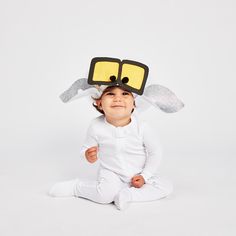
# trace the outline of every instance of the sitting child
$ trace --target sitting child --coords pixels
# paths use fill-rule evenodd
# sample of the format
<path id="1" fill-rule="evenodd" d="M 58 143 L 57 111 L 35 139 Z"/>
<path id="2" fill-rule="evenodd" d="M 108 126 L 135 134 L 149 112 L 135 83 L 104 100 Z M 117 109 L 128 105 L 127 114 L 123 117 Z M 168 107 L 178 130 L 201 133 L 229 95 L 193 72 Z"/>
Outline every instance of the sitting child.
<path id="1" fill-rule="evenodd" d="M 87 181 L 80 179 L 71 180 L 55 184 L 49 192 L 50 195 L 56 197 L 80 197 L 88 199 L 98 203 L 107 204 L 114 202 L 119 211 L 127 208 L 131 202 L 140 202 L 157 200 L 168 196 L 172 191 L 172 184 L 156 174 L 162 157 L 160 144 L 155 130 L 151 129 L 146 123 L 133 114 L 135 107 L 135 98 L 132 92 L 122 86 L 115 84 L 105 88 L 99 97 L 95 99 L 95 108 L 103 114 L 92 121 L 88 130 L 86 138 L 82 148 L 82 155 L 86 158 L 88 162 L 93 163 L 99 159 L 100 163 L 98 175 L 96 181 Z"/>

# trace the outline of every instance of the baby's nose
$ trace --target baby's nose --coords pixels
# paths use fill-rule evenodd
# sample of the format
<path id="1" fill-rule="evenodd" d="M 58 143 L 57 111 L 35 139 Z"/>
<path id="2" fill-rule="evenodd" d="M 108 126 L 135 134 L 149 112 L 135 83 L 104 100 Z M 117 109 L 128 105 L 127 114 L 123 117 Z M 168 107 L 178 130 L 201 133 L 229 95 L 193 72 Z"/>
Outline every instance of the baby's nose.
<path id="1" fill-rule="evenodd" d="M 123 97 L 119 95 L 115 95 L 114 100 L 116 101 L 120 101 L 122 98 Z"/>

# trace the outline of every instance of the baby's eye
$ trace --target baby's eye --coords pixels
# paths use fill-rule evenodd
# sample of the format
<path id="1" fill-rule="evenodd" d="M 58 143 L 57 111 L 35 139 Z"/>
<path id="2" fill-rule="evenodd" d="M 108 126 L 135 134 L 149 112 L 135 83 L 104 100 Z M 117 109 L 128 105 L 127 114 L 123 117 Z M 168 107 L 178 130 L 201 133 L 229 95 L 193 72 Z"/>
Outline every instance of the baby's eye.
<path id="1" fill-rule="evenodd" d="M 111 92 L 107 92 L 109 93 L 106 93 L 106 95 L 113 96 L 115 94 Z"/>
<path id="2" fill-rule="evenodd" d="M 124 92 L 121 94 L 126 95 L 130 95 L 130 93 L 128 92 Z"/>

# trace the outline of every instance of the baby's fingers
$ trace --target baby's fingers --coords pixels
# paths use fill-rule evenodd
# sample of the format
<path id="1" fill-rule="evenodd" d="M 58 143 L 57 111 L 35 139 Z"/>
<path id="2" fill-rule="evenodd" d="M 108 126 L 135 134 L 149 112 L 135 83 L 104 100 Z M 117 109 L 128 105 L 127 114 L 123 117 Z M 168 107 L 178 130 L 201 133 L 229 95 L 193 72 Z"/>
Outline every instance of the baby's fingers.
<path id="1" fill-rule="evenodd" d="M 90 157 L 97 156 L 97 151 L 90 151 L 92 152 L 88 152 L 88 156 Z"/>
<path id="2" fill-rule="evenodd" d="M 88 149 L 87 149 L 85 153 L 86 157 L 89 157 L 91 155 L 96 155 L 97 153 L 98 148 L 96 147 L 92 147 Z"/>
<path id="3" fill-rule="evenodd" d="M 97 156 L 92 156 L 88 158 L 88 161 L 91 163 L 95 162 L 97 160 Z"/>
<path id="4" fill-rule="evenodd" d="M 94 147 L 91 147 L 88 149 L 87 150 L 88 153 L 91 152 L 97 151 L 96 152 L 98 151 L 98 147 L 96 146 L 92 146 Z"/>

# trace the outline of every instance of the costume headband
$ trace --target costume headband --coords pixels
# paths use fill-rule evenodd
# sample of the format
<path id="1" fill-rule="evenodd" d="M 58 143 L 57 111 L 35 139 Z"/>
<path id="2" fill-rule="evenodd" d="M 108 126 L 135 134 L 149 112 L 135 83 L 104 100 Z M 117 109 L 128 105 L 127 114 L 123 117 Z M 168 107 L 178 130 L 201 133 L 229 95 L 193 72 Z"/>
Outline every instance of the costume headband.
<path id="1" fill-rule="evenodd" d="M 135 97 L 136 106 L 136 110 L 141 111 L 145 110 L 152 105 L 160 109 L 165 112 L 170 113 L 179 111 L 184 105 L 176 96 L 172 91 L 165 87 L 157 84 L 149 85 L 146 89 L 145 86 L 148 75 L 149 70 L 147 66 L 139 62 L 128 60 L 120 60 L 115 58 L 101 57 L 94 57 L 91 61 L 88 78 L 79 79 L 72 84 L 72 86 L 60 95 L 61 100 L 66 103 L 67 102 L 81 97 L 88 96 L 95 98 L 100 96 L 105 88 L 109 86 L 119 86 L 129 91 L 138 94 Z"/>

